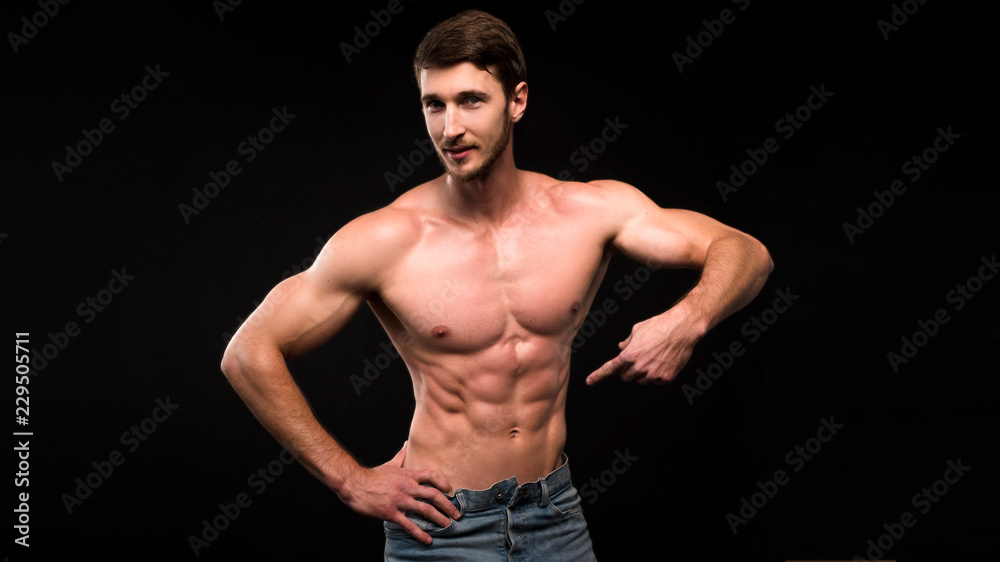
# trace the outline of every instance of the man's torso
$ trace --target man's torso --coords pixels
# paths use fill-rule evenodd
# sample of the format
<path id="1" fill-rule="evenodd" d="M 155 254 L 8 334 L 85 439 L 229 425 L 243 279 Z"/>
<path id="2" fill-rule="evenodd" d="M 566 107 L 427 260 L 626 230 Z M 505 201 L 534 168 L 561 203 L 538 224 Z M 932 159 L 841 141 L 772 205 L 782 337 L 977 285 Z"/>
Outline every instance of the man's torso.
<path id="1" fill-rule="evenodd" d="M 557 468 L 566 437 L 564 412 L 572 339 L 585 317 L 611 257 L 608 251 L 610 228 L 595 207 L 596 198 L 588 196 L 586 184 L 561 184 L 549 177 L 525 172 L 529 179 L 529 197 L 500 224 L 485 225 L 470 221 L 459 221 L 442 212 L 435 181 L 415 188 L 391 206 L 404 210 L 414 226 L 405 256 L 383 275 L 378 294 L 369 298 L 369 303 L 399 351 L 412 376 L 416 403 L 404 467 L 440 471 L 454 488 L 481 489 L 514 475 L 519 482 L 532 481 Z"/>

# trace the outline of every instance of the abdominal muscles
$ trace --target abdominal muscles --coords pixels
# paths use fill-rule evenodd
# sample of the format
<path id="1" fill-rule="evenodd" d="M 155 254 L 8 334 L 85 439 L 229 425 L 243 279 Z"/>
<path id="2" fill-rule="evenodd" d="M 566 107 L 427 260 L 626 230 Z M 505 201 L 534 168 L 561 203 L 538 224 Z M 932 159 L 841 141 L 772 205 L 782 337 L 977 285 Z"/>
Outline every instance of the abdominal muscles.
<path id="1" fill-rule="evenodd" d="M 484 350 L 470 354 L 442 355 L 438 353 L 426 356 L 411 348 L 412 355 L 407 362 L 413 376 L 416 405 L 403 467 L 435 470 L 443 475 L 452 488 L 485 489 L 495 482 L 514 476 L 521 482 L 532 481 L 545 476 L 559 465 L 566 436 L 564 411 L 570 360 L 561 343 L 546 337 L 532 336 L 526 338 L 510 337 Z"/>

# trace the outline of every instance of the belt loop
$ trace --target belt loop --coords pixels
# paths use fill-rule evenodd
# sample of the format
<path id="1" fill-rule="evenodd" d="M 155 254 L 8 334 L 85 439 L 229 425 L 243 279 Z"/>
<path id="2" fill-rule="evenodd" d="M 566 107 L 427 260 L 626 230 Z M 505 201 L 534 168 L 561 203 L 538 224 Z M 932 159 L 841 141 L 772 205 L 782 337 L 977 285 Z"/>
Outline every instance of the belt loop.
<path id="1" fill-rule="evenodd" d="M 549 504 L 548 486 L 546 478 L 542 477 L 539 481 L 541 486 L 541 500 L 540 507 L 545 507 Z"/>
<path id="2" fill-rule="evenodd" d="M 461 516 L 465 514 L 466 512 L 467 505 L 464 490 L 460 489 L 455 493 L 455 497 L 456 497 L 459 504 L 458 508 Z"/>

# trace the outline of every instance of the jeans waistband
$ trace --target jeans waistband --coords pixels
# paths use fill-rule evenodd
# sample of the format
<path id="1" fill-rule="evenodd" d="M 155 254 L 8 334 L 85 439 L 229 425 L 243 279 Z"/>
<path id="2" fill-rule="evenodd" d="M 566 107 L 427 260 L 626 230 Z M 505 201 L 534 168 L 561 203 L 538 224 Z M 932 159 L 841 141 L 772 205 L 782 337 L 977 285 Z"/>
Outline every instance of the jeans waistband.
<path id="1" fill-rule="evenodd" d="M 454 504 L 456 499 L 461 512 L 485 510 L 498 505 L 505 505 L 512 506 L 518 503 L 537 502 L 543 507 L 548 503 L 549 497 L 558 493 L 571 484 L 567 455 L 562 453 L 563 464 L 547 475 L 538 479 L 537 481 L 518 484 L 516 477 L 512 477 L 495 483 L 489 489 L 481 490 L 470 490 L 462 488 L 455 490 L 453 498 Z"/>

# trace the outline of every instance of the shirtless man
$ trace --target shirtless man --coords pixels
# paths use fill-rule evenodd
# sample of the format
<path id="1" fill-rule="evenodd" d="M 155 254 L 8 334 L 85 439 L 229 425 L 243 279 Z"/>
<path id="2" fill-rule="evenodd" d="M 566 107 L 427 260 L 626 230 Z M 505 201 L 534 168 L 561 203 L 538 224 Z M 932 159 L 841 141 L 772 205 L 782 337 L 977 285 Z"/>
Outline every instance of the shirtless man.
<path id="1" fill-rule="evenodd" d="M 223 372 L 263 425 L 352 510 L 385 521 L 387 559 L 519 559 L 526 552 L 540 560 L 593 560 L 591 544 L 563 449 L 566 439 L 565 404 L 570 375 L 571 341 L 582 324 L 614 252 L 657 267 L 699 269 L 700 281 L 672 308 L 635 325 L 615 356 L 585 379 L 589 386 L 615 374 L 626 381 L 663 384 L 674 378 L 706 331 L 756 296 L 773 266 L 767 251 L 756 239 L 691 211 L 660 208 L 635 188 L 617 181 L 565 182 L 514 167 L 511 129 L 525 114 L 528 97 L 523 58 L 515 36 L 501 20 L 470 10 L 441 23 L 421 43 L 414 62 L 427 129 L 447 173 L 407 192 L 386 207 L 354 219 L 332 236 L 311 268 L 278 284 L 232 339 L 222 361 Z M 377 467 L 362 467 L 317 421 L 286 367 L 286 360 L 303 355 L 332 338 L 366 302 L 402 356 L 412 378 L 416 406 L 407 441 L 393 459 Z"/>

